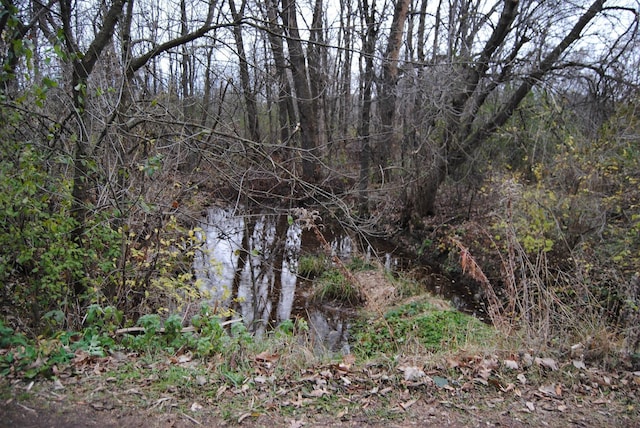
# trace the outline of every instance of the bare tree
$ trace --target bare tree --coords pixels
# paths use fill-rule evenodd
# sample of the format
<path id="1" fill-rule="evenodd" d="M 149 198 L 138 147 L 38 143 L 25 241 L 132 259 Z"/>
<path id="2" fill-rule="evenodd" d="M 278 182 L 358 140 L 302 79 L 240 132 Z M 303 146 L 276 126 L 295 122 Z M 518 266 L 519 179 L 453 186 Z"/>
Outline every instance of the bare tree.
<path id="1" fill-rule="evenodd" d="M 246 56 L 244 46 L 244 41 L 241 26 L 246 3 L 244 0 L 239 11 L 236 8 L 234 0 L 229 0 L 229 5 L 234 23 L 233 30 L 239 61 L 240 69 L 240 77 L 244 99 L 246 107 L 246 117 L 248 125 L 248 129 L 249 135 L 252 141 L 256 142 L 260 142 L 260 137 L 258 115 L 258 111 L 255 94 L 251 86 L 249 71 L 249 65 Z"/>
<path id="2" fill-rule="evenodd" d="M 284 144 L 290 140 L 290 131 L 295 127 L 296 121 L 296 117 L 290 81 L 287 71 L 288 69 L 284 52 L 283 34 L 283 30 L 278 20 L 278 4 L 277 0 L 267 0 L 266 8 L 267 35 L 271 49 L 276 72 L 278 79 L 277 85 L 278 89 L 278 96 L 277 100 L 278 110 L 278 116 L 280 127 L 280 141 Z"/>
<path id="3" fill-rule="evenodd" d="M 362 57 L 364 61 L 364 70 L 362 74 L 361 85 L 361 97 L 362 105 L 358 131 L 358 135 L 361 145 L 360 162 L 359 193 L 360 205 L 365 214 L 368 213 L 368 196 L 367 192 L 369 180 L 371 158 L 372 154 L 371 145 L 371 125 L 372 91 L 374 80 L 374 56 L 379 26 L 376 22 L 376 15 L 375 0 L 370 5 L 368 0 L 360 0 L 359 7 L 364 30 L 361 36 L 363 47 Z"/>
<path id="4" fill-rule="evenodd" d="M 382 66 L 382 78 L 379 101 L 381 121 L 381 130 L 375 153 L 375 159 L 378 167 L 385 168 L 391 162 L 394 149 L 398 146 L 398 136 L 395 129 L 396 106 L 398 73 L 398 64 L 403 38 L 405 22 L 407 18 L 410 0 L 397 0 L 395 5 L 393 18 Z"/>
<path id="5" fill-rule="evenodd" d="M 317 134 L 316 146 L 318 155 L 324 157 L 323 149 L 327 140 L 326 132 L 325 109 L 325 92 L 327 88 L 326 79 L 328 66 L 327 61 L 327 51 L 323 34 L 323 0 L 315 0 L 308 47 L 307 52 L 307 57 L 309 68 L 309 80 L 314 112 L 317 125 Z"/>
<path id="6" fill-rule="evenodd" d="M 450 14 L 447 51 L 443 58 L 424 75 L 425 83 L 434 78 L 446 83 L 433 88 L 426 102 L 431 103 L 436 112 L 433 122 L 425 128 L 423 134 L 431 139 L 432 143 L 421 144 L 425 163 L 417 165 L 417 178 L 407 205 L 407 210 L 422 216 L 434 213 L 437 192 L 447 175 L 470 159 L 471 154 L 507 122 L 533 87 L 555 70 L 565 69 L 567 65 L 578 66 L 575 62 L 563 61 L 572 46 L 583 37 L 585 28 L 606 10 L 606 0 L 595 0 L 575 18 L 575 6 L 571 10 L 553 9 L 558 6 L 526 3 L 515 0 L 505 0 L 496 3 L 484 13 L 473 2 L 459 2 L 455 17 Z M 558 33 L 552 36 L 546 33 L 543 20 L 550 20 L 559 15 L 571 23 L 564 34 Z M 483 112 L 489 102 L 498 107 L 491 116 Z M 483 29 L 492 24 L 488 37 L 483 35 Z M 500 10 L 498 19 L 493 23 L 491 16 Z M 533 37 L 539 38 L 535 46 L 529 43 Z M 435 35 L 441 30 L 434 28 Z"/>
<path id="7" fill-rule="evenodd" d="M 317 180 L 319 171 L 316 157 L 318 145 L 318 128 L 317 113 L 314 107 L 314 101 L 312 96 L 306 62 L 297 20 L 297 12 L 295 0 L 282 0 L 282 17 L 286 35 L 290 62 L 300 118 L 299 123 L 301 134 L 302 178 L 306 181 L 313 182 Z"/>

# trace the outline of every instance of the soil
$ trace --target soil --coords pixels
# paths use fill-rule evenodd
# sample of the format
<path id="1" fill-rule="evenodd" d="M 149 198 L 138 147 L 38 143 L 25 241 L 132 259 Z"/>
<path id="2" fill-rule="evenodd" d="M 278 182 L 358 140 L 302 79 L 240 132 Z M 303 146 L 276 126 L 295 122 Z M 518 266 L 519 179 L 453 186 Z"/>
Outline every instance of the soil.
<path id="1" fill-rule="evenodd" d="M 359 411 L 342 412 L 338 409 L 321 411 L 313 406 L 287 416 L 274 402 L 274 410 L 258 413 L 237 413 L 231 418 L 222 414 L 219 405 L 188 410 L 181 409 L 179 404 L 166 401 L 164 406 L 155 404 L 139 407 L 127 402 L 126 394 L 113 392 L 112 400 L 94 400 L 91 394 L 80 396 L 71 387 L 56 391 L 54 383 L 45 383 L 32 387 L 29 393 L 24 392 L 25 384 L 13 384 L 11 397 L 4 400 L 0 418 L 0 427 L 169 427 L 222 426 L 271 427 L 300 427 L 304 426 L 323 427 L 335 426 L 350 427 L 402 427 L 419 426 L 474 427 L 500 426 L 511 427 L 545 426 L 558 427 L 566 426 L 589 427 L 611 426 L 620 427 L 636 427 L 640 422 L 638 415 L 638 397 L 613 393 L 592 397 L 571 393 L 552 399 L 526 389 L 517 394 L 503 394 L 491 389 L 477 389 L 471 394 L 442 394 L 437 387 L 414 390 L 396 390 L 377 402 L 367 399 Z M 6 383 L 3 387 L 4 394 L 8 392 Z"/>

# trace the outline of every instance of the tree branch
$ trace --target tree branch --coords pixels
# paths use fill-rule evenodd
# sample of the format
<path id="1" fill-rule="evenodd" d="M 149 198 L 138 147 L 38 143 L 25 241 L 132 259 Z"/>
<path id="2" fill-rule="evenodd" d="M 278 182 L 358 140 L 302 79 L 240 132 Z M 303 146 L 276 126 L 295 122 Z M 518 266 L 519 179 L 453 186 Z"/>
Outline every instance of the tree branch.
<path id="1" fill-rule="evenodd" d="M 223 24 L 211 25 L 213 18 L 216 1 L 211 1 L 209 7 L 208 15 L 203 25 L 198 29 L 193 32 L 184 35 L 168 41 L 155 47 L 146 53 L 135 58 L 133 58 L 127 67 L 126 75 L 128 79 L 132 78 L 136 71 L 143 67 L 153 58 L 175 47 L 185 44 L 205 35 L 214 29 L 232 27 L 238 24 L 233 22 Z"/>
<path id="2" fill-rule="evenodd" d="M 484 126 L 469 136 L 462 146 L 468 149 L 472 149 L 484 141 L 500 127 L 505 124 L 522 101 L 530 91 L 554 66 L 560 57 L 570 45 L 580 38 L 581 33 L 588 24 L 593 20 L 596 15 L 602 11 L 606 0 L 595 0 L 586 12 L 581 16 L 572 29 L 558 45 L 545 57 L 536 70 L 532 71 L 518 88 L 512 95 L 503 108 Z"/>

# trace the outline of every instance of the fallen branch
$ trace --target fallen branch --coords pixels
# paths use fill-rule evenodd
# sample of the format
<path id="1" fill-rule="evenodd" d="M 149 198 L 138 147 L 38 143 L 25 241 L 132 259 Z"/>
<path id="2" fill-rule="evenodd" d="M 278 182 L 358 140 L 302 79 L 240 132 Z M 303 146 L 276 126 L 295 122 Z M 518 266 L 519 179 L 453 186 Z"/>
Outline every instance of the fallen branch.
<path id="1" fill-rule="evenodd" d="M 127 328 L 122 328 L 115 331 L 115 334 L 139 333 L 146 333 L 146 329 L 143 327 L 131 327 Z M 219 324 L 223 327 L 243 320 L 239 318 L 237 319 L 229 320 Z M 190 327 L 185 327 L 181 329 L 181 333 L 192 332 L 197 331 L 195 327 L 189 326 Z M 155 332 L 161 333 L 165 333 L 165 328 L 160 328 Z"/>

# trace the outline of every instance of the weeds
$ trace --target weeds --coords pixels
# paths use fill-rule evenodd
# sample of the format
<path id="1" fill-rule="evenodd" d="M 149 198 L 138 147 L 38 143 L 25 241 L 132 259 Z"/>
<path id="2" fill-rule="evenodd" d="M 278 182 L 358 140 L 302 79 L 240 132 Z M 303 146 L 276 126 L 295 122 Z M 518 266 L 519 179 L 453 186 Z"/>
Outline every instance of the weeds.
<path id="1" fill-rule="evenodd" d="M 326 257 L 321 255 L 308 255 L 304 256 L 301 256 L 298 263 L 298 275 L 302 277 L 307 279 L 311 279 L 315 278 L 319 276 L 325 271 L 330 268 L 330 264 Z"/>
<path id="2" fill-rule="evenodd" d="M 330 270 L 325 272 L 316 280 L 316 289 L 314 294 L 315 298 L 321 301 L 332 301 L 354 306 L 362 302 L 362 299 L 359 290 L 351 283 L 337 270 Z"/>
<path id="3" fill-rule="evenodd" d="M 439 310 L 432 306 L 427 299 L 409 303 L 392 309 L 385 313 L 384 320 L 373 320 L 366 317 L 359 319 L 354 326 L 354 351 L 357 355 L 367 358 L 384 354 L 388 355 L 408 353 L 414 355 L 423 355 L 428 352 L 440 351 L 446 349 L 455 349 L 470 342 L 481 343 L 494 336 L 493 330 L 475 318 L 453 310 Z M 394 341 L 389 334 L 388 324 L 396 335 Z"/>

